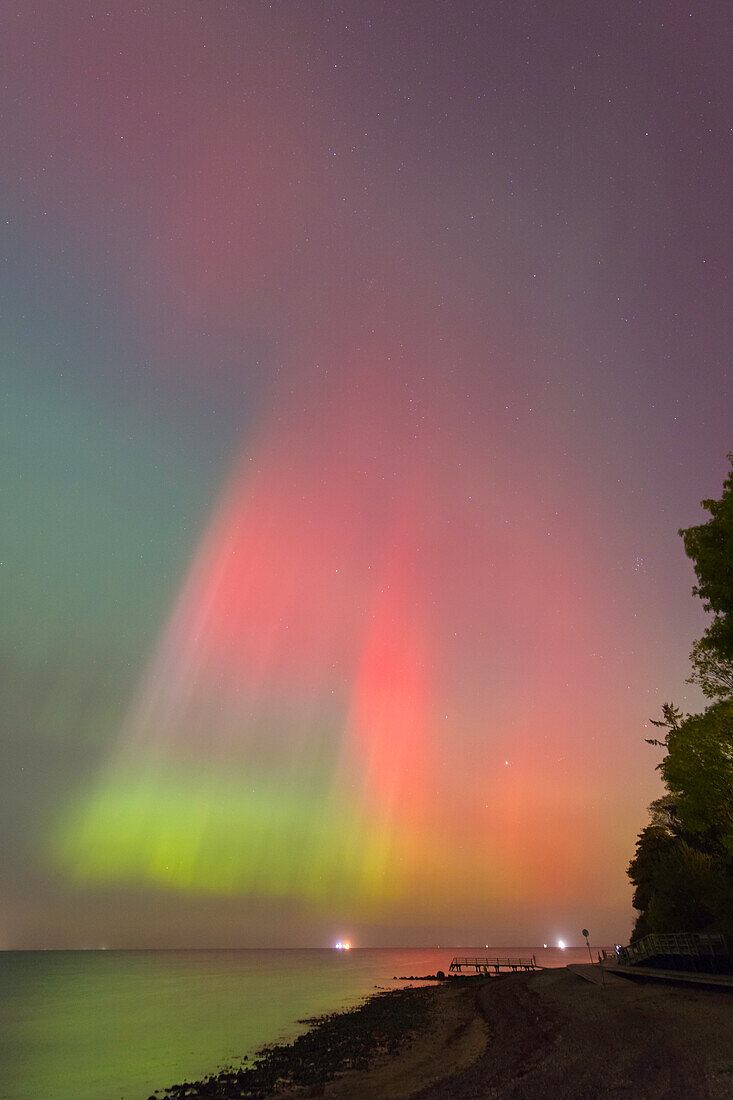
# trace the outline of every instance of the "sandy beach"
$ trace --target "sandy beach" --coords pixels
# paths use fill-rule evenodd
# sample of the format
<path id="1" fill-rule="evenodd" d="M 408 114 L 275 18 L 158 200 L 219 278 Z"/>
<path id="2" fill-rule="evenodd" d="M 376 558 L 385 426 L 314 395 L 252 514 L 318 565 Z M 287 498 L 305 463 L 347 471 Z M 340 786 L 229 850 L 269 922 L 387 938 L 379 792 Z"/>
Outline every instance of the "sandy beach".
<path id="1" fill-rule="evenodd" d="M 270 1079 L 253 1070 L 225 1074 L 170 1089 L 166 1097 L 332 1097 L 379 1100 L 413 1097 L 422 1100 L 462 1100 L 466 1098 L 590 1098 L 609 1095 L 637 1100 L 732 1097 L 733 1093 L 733 995 L 722 991 L 613 980 L 605 986 L 590 984 L 566 969 L 453 982 L 378 995 L 356 1010 L 323 1019 L 291 1045 L 270 1048 Z"/>

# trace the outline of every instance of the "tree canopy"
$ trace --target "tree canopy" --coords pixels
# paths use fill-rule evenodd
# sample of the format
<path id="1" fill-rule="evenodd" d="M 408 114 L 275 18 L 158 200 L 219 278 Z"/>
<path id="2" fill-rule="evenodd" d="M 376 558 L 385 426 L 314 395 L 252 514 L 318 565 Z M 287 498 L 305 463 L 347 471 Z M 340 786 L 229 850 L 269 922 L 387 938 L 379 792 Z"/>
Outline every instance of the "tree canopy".
<path id="1" fill-rule="evenodd" d="M 733 856 L 733 702 L 727 701 L 711 706 L 701 714 L 687 716 L 678 727 L 670 730 L 667 739 L 667 753 L 660 767 L 665 784 L 674 798 L 677 815 L 686 832 L 702 848 L 714 854 Z"/>
<path id="2" fill-rule="evenodd" d="M 731 469 L 723 484 L 723 491 L 719 500 L 708 499 L 701 502 L 702 506 L 711 513 L 711 517 L 706 523 L 680 530 L 687 556 L 692 559 L 698 582 L 692 591 L 704 601 L 706 610 L 713 612 L 715 617 L 703 636 L 709 641 L 708 649 L 723 658 L 733 659 L 733 453 L 727 456 L 731 464 Z"/>
<path id="3" fill-rule="evenodd" d="M 720 499 L 701 502 L 711 515 L 709 522 L 680 531 L 687 555 L 692 559 L 698 582 L 692 592 L 701 598 L 714 619 L 691 651 L 693 672 L 689 682 L 697 683 L 711 703 L 701 714 L 685 715 L 672 704 L 664 704 L 661 720 L 653 720 L 654 725 L 666 731 L 663 737 L 648 738 L 647 742 L 666 750 L 659 767 L 668 793 L 650 806 L 652 820 L 640 834 L 628 872 L 634 886 L 633 905 L 639 912 L 632 939 L 651 932 L 720 931 L 733 936 L 733 457 L 728 454 L 732 469 L 725 481 Z"/>

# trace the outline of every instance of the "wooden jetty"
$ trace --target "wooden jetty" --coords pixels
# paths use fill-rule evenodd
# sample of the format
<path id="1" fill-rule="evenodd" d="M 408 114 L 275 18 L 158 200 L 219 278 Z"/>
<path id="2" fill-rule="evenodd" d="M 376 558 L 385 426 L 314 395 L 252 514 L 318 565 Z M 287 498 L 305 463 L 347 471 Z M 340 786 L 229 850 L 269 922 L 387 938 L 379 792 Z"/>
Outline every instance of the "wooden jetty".
<path id="1" fill-rule="evenodd" d="M 543 968 L 537 964 L 535 955 L 529 958 L 508 958 L 468 957 L 454 957 L 449 968 L 450 972 L 462 974 L 466 971 L 473 971 L 477 974 L 483 974 L 488 975 L 513 972 L 541 970 Z"/>

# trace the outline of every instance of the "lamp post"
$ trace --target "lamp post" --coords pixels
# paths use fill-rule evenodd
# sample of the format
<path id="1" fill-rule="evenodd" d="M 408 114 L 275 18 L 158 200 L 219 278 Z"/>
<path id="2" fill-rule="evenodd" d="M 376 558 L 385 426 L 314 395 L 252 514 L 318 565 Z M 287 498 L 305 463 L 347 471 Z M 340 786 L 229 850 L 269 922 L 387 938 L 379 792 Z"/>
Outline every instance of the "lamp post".
<path id="1" fill-rule="evenodd" d="M 585 927 L 582 931 L 582 935 L 584 936 L 589 955 L 591 965 L 593 964 L 593 960 L 591 951 L 589 943 L 589 932 Z"/>

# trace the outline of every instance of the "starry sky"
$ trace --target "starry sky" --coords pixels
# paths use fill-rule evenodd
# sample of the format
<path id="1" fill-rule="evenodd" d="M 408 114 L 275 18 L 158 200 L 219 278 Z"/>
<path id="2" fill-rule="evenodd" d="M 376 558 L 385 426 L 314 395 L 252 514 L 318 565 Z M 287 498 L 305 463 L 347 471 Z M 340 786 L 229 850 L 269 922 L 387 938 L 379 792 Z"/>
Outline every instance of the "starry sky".
<path id="1" fill-rule="evenodd" d="M 2 487 L 2 710 L 0 947 L 279 946 L 537 943 L 590 930 L 600 943 L 626 939 L 633 920 L 625 869 L 659 783 L 645 725 L 667 699 L 695 709 L 686 656 L 705 623 L 677 529 L 702 520 L 701 498 L 718 495 L 733 445 L 728 281 L 731 10 L 728 3 L 420 0 L 166 0 L 156 3 L 7 3 L 0 18 Z"/>

